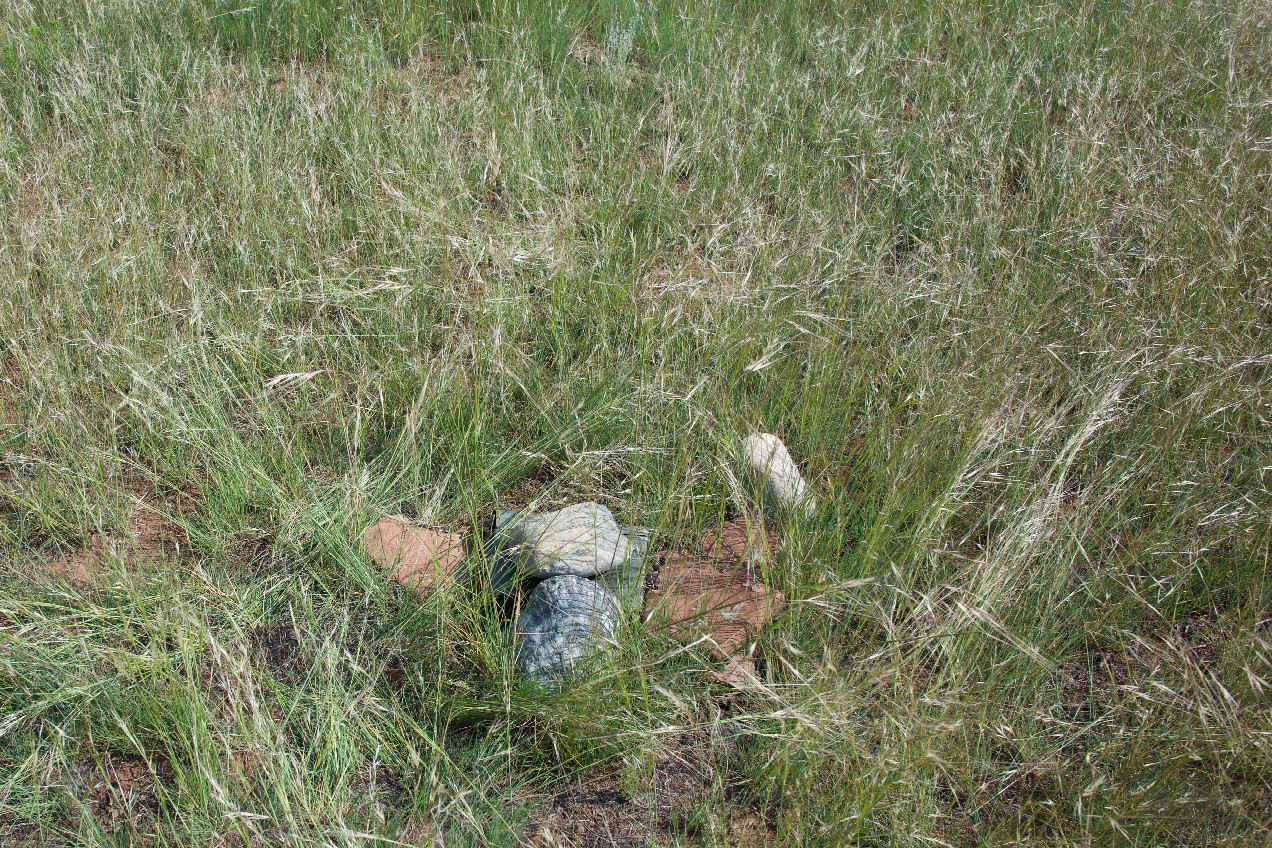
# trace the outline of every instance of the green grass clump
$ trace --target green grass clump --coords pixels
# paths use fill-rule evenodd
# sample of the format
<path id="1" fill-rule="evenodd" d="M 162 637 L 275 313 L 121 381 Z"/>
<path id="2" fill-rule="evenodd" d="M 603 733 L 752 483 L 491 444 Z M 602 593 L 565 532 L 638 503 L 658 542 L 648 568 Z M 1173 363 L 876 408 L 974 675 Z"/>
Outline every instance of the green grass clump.
<path id="1" fill-rule="evenodd" d="M 549 822 L 564 843 L 596 840 L 578 784 L 611 786 L 613 807 L 655 844 L 914 845 L 1261 845 L 1272 825 L 1269 707 L 1272 522 L 1268 436 L 1272 334 L 1272 34 L 1265 2 L 862 2 L 680 0 L 407 2 L 402 0 L 20 0 L 0 8 L 0 843 L 23 844 L 519 844 Z M 785 549 L 764 575 L 790 602 L 755 648 L 762 686 L 738 696 L 716 681 L 709 655 L 632 631 L 614 662 L 561 690 L 541 691 L 516 677 L 505 612 L 472 580 L 419 600 L 360 554 L 362 530 L 388 512 L 472 534 L 495 507 L 593 500 L 685 547 L 730 514 L 730 446 L 751 429 L 780 434 L 816 490 L 817 514 L 782 526 Z M 100 554 L 92 587 L 69 585 L 61 559 L 127 535 L 137 502 L 156 505 L 170 527 L 160 555 Z"/>

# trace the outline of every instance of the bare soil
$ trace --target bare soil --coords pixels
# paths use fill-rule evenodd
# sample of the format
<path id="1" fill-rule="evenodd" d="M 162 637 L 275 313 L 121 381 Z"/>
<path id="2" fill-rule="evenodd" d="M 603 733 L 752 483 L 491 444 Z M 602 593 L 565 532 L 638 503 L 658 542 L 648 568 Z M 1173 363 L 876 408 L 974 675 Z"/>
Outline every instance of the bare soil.
<path id="1" fill-rule="evenodd" d="M 143 570 L 160 566 L 165 562 L 177 560 L 189 554 L 190 546 L 189 541 L 183 529 L 164 515 L 161 506 L 144 501 L 136 503 L 129 513 L 125 532 L 121 534 L 96 533 L 91 536 L 86 545 L 51 562 L 50 567 L 74 585 L 82 587 L 90 585 L 110 571 L 112 560 L 122 562 L 126 568 Z"/>
<path id="2" fill-rule="evenodd" d="M 639 789 L 629 792 L 618 775 L 601 773 L 596 779 L 560 790 L 529 820 L 522 842 L 536 848 L 643 848 L 650 845 L 669 846 L 708 832 L 727 836 L 727 844 L 741 846 L 775 846 L 777 838 L 770 825 L 754 809 L 719 803 L 719 796 L 727 790 L 728 771 L 718 741 L 714 742 L 706 730 L 697 730 L 677 736 L 656 760 L 652 772 Z"/>
<path id="3" fill-rule="evenodd" d="M 166 760 L 158 759 L 150 761 L 132 754 L 108 754 L 98 763 L 86 762 L 80 779 L 76 782 L 75 791 L 105 832 L 115 834 L 127 829 L 131 832 L 149 829 L 158 813 L 165 790 L 172 779 L 172 768 Z"/>

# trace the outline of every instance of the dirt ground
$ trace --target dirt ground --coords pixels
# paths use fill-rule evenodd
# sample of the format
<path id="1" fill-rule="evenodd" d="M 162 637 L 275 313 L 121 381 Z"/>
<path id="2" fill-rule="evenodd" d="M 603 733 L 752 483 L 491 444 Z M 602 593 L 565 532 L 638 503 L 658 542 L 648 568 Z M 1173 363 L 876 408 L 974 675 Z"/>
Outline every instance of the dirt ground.
<path id="1" fill-rule="evenodd" d="M 706 836 L 727 836 L 727 844 L 754 847 L 776 845 L 776 834 L 756 809 L 743 805 L 732 806 L 727 799 L 732 787 L 727 761 L 732 740 L 713 737 L 708 730 L 700 729 L 677 735 L 656 759 L 651 772 L 630 786 L 614 773 L 600 773 L 592 779 L 557 791 L 529 821 L 523 837 L 524 844 L 538 848 L 640 848 L 695 842 Z"/>

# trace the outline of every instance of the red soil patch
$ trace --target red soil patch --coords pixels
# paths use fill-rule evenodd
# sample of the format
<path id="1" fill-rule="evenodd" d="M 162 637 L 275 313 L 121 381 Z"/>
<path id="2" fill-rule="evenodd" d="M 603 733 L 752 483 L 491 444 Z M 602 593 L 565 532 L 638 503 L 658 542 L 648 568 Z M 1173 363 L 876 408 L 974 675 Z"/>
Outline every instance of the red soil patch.
<path id="1" fill-rule="evenodd" d="M 155 567 L 169 559 L 180 558 L 190 546 L 183 530 L 148 503 L 139 502 L 130 509 L 127 521 L 127 530 L 123 535 L 93 534 L 85 546 L 52 562 L 51 567 L 74 585 L 83 586 L 91 584 L 98 575 L 108 571 L 111 560 L 122 561 L 129 567 Z"/>

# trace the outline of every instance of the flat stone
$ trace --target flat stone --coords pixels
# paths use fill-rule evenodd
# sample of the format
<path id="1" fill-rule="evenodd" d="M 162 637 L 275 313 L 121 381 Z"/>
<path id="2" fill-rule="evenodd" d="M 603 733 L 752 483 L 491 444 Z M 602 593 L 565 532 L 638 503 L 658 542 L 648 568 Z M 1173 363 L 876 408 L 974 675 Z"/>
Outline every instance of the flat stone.
<path id="1" fill-rule="evenodd" d="M 594 581 L 573 575 L 557 575 L 541 581 L 531 593 L 513 628 L 518 641 L 516 662 L 524 676 L 543 682 L 559 680 L 585 670 L 606 651 L 614 646 L 621 615 L 620 603 L 603 587 Z"/>
<path id="2" fill-rule="evenodd" d="M 772 564 L 781 548 L 780 539 L 774 534 L 768 532 L 762 523 L 736 520 L 725 523 L 722 528 L 705 531 L 703 538 L 703 549 L 707 558 L 713 560 L 720 566 L 732 568 L 735 560 L 753 570 L 764 564 Z"/>
<path id="3" fill-rule="evenodd" d="M 591 502 L 583 502 L 550 513 L 497 512 L 492 543 L 487 552 L 494 561 L 492 584 L 498 592 L 507 591 L 522 579 L 539 579 L 566 574 L 581 577 L 592 577 L 623 566 L 632 551 L 632 540 L 622 532 L 607 507 Z"/>
<path id="4" fill-rule="evenodd" d="M 753 659 L 745 654 L 738 654 L 728 658 L 723 668 L 713 675 L 720 681 L 735 688 L 745 690 L 759 687 L 763 685 L 757 676 Z"/>
<path id="5" fill-rule="evenodd" d="M 815 509 L 815 502 L 810 493 L 808 485 L 783 442 L 775 435 L 764 433 L 750 435 L 742 440 L 740 451 L 742 462 L 742 475 L 753 495 L 757 495 L 765 508 L 773 513 L 779 513 L 801 509 L 805 518 L 811 518 Z"/>
<path id="6" fill-rule="evenodd" d="M 645 627 L 648 632 L 665 634 L 678 641 L 687 643 L 704 638 L 715 657 L 731 661 L 738 659 L 763 626 L 782 610 L 785 601 L 782 594 L 757 580 L 755 561 L 736 552 L 739 540 L 752 540 L 745 549 L 753 552 L 759 539 L 767 552 L 773 550 L 763 533 L 736 522 L 717 532 L 707 534 L 706 555 L 700 556 L 674 551 L 665 556 L 660 568 L 657 587 L 649 593 L 646 606 Z"/>
<path id="7" fill-rule="evenodd" d="M 371 560 L 382 568 L 393 568 L 392 580 L 419 594 L 425 594 L 451 576 L 464 560 L 461 535 L 414 525 L 405 516 L 389 516 L 380 520 L 367 531 L 363 538 L 364 549 Z"/>
<path id="8" fill-rule="evenodd" d="M 653 536 L 653 529 L 627 525 L 620 525 L 620 533 L 628 540 L 627 555 L 621 566 L 599 574 L 594 579 L 613 594 L 626 612 L 635 612 L 639 610 L 644 600 L 646 578 L 649 568 L 649 549 Z"/>

